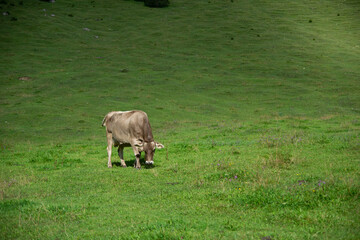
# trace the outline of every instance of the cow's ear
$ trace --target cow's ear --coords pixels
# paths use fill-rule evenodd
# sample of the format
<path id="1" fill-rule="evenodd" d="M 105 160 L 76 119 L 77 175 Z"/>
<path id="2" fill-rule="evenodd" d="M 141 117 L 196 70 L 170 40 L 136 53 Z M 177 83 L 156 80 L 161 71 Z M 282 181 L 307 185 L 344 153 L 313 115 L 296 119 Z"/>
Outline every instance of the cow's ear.
<path id="1" fill-rule="evenodd" d="M 137 139 L 134 144 L 136 147 L 143 147 L 144 143 L 145 142 L 141 139 Z"/>
<path id="2" fill-rule="evenodd" d="M 157 149 L 161 149 L 164 148 L 164 145 L 160 143 L 156 142 L 155 141 L 156 147 Z"/>

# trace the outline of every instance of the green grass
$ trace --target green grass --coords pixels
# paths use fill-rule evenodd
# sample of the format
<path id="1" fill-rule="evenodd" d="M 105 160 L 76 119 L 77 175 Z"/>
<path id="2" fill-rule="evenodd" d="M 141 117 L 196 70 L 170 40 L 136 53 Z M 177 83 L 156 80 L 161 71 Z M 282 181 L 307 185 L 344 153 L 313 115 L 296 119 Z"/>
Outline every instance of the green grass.
<path id="1" fill-rule="evenodd" d="M 35 0 L 27 1 L 0 1 L 0 11 L 11 14 L 0 18 L 0 239 L 314 239 L 360 239 L 359 175 L 360 145 L 360 25 L 358 1 L 311 1 L 173 0 L 168 8 L 158 9 L 144 7 L 143 3 L 131 0 L 115 1 L 57 1 L 53 4 Z M 121 168 L 114 148 L 112 169 L 107 169 L 106 136 L 100 122 L 108 111 L 139 109 L 148 112 L 155 139 L 166 146 L 155 154 L 155 167 L 136 170 L 131 167 Z M 125 160 L 130 167 L 134 159 L 130 149 L 125 149 Z"/>

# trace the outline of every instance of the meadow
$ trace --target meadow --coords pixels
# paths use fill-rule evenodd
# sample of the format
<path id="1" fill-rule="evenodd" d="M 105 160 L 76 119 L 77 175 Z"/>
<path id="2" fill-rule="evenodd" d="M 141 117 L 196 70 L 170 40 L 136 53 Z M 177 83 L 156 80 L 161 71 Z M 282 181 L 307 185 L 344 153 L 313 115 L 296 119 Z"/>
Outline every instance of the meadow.
<path id="1" fill-rule="evenodd" d="M 0 239 L 259 239 L 264 240 L 293 239 L 360 239 L 360 17 L 360 3 L 356 0 L 296 0 L 292 1 L 246 0 L 170 0 L 169 8 L 146 8 L 142 2 L 131 0 L 59 0 L 54 3 L 34 0 L 2 0 L 0 4 L 0 148 Z M 122 168 L 114 148 L 112 157 L 114 168 L 107 168 L 106 136 L 101 121 L 109 111 L 140 109 L 148 113 L 155 139 L 166 147 L 155 152 L 155 167 L 146 167 L 142 158 L 142 169 Z M 123 152 L 127 165 L 132 166 L 135 158 L 129 148 Z"/>

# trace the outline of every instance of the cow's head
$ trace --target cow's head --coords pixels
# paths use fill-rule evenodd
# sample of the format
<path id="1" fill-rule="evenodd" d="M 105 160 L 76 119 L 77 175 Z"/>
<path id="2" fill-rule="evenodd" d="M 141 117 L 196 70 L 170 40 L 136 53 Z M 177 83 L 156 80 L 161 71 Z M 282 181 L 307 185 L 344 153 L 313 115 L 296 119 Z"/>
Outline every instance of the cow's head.
<path id="1" fill-rule="evenodd" d="M 150 142 L 143 142 L 143 147 L 142 145 L 143 150 L 145 153 L 145 163 L 148 164 L 152 164 L 154 163 L 153 159 L 154 155 L 156 149 L 161 149 L 165 146 L 160 143 L 153 141 Z"/>

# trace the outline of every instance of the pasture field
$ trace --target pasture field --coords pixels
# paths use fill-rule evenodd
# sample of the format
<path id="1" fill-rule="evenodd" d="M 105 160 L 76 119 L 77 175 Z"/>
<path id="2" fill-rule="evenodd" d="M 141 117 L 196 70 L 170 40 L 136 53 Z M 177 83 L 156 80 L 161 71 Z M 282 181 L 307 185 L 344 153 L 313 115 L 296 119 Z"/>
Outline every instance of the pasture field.
<path id="1" fill-rule="evenodd" d="M 0 105 L 0 239 L 279 239 L 360 239 L 360 30 L 360 3 L 356 0 L 301 0 L 287 1 L 253 0 L 170 0 L 170 7 L 161 9 L 148 8 L 136 0 L 59 0 L 54 3 L 32 0 L 5 0 L 0 2 Z M 115 167 L 108 169 L 105 130 L 100 124 L 108 111 L 139 109 L 148 113 L 155 139 L 166 146 L 154 154 L 155 167 L 131 168 L 134 160 L 131 149 L 125 149 L 124 155 L 128 168 L 122 168 L 114 148 L 112 159 Z"/>

